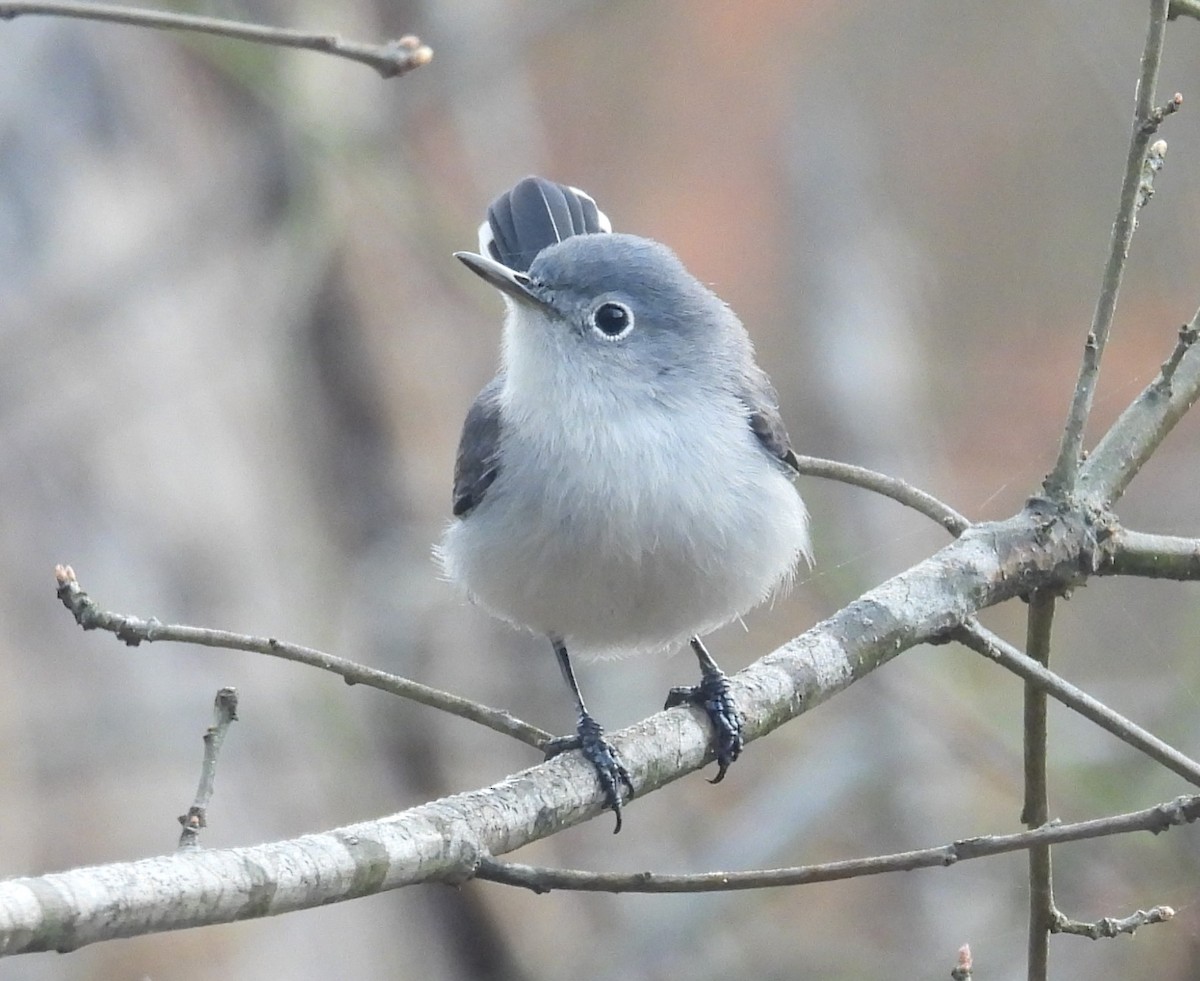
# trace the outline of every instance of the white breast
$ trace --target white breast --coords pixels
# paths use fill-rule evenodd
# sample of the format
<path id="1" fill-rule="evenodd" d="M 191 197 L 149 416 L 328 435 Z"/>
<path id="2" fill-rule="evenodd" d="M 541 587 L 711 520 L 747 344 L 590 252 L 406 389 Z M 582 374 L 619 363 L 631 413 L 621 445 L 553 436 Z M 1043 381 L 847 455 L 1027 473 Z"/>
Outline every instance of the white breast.
<path id="1" fill-rule="evenodd" d="M 644 385 L 569 385 L 570 373 L 556 370 L 559 360 L 547 357 L 525 367 L 510 360 L 504 397 L 500 472 L 478 508 L 449 528 L 438 554 L 447 575 L 494 615 L 540 633 L 562 637 L 573 654 L 604 656 L 661 650 L 725 624 L 766 599 L 792 572 L 809 550 L 806 510 L 790 480 L 763 450 L 749 429 L 746 408 L 732 392 L 673 391 L 670 404 Z M 541 371 L 542 378 L 522 376 L 522 368 Z"/>

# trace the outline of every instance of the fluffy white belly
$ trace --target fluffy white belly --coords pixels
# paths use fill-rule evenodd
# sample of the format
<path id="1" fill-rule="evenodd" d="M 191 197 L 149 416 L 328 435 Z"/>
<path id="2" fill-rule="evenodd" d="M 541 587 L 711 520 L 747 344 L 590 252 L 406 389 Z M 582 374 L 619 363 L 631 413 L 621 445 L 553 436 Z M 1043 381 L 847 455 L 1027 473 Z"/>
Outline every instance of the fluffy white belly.
<path id="1" fill-rule="evenodd" d="M 693 431 L 704 435 L 686 447 L 669 435 L 670 429 L 640 426 L 633 435 L 610 423 L 573 447 L 559 439 L 549 446 L 539 433 L 522 445 L 503 443 L 500 473 L 476 509 L 450 526 L 437 553 L 447 576 L 492 614 L 539 633 L 562 637 L 573 655 L 608 656 L 662 650 L 726 624 L 764 600 L 793 574 L 798 560 L 809 553 L 806 510 L 790 480 L 757 444 L 743 417 L 717 406 L 708 425 L 698 424 Z"/>

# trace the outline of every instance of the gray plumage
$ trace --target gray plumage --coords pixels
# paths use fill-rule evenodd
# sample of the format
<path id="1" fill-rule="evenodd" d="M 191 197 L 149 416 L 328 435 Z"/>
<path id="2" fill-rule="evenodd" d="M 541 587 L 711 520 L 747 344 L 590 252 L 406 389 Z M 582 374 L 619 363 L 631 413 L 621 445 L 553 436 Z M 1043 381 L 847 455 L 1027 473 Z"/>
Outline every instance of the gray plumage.
<path id="1" fill-rule="evenodd" d="M 490 612 L 521 626 L 564 639 L 571 652 L 604 656 L 669 648 L 739 617 L 788 580 L 809 547 L 804 507 L 789 480 L 794 460 L 770 382 L 755 363 L 749 338 L 732 310 L 687 272 L 671 250 L 645 238 L 618 234 L 573 235 L 542 249 L 525 275 L 500 286 L 511 299 L 505 332 L 503 367 L 469 412 L 458 457 L 454 494 L 456 520 L 438 551 L 446 574 Z M 633 316 L 628 336 L 612 339 L 597 329 L 592 318 L 603 304 L 618 304 Z"/>
<path id="2" fill-rule="evenodd" d="M 671 690 L 666 705 L 700 705 L 714 727 L 718 782 L 743 750 L 742 720 L 727 679 L 699 637 L 734 619 L 786 585 L 810 548 L 805 507 L 790 481 L 798 468 L 770 381 L 756 363 L 748 334 L 730 308 L 689 273 L 669 249 L 645 238 L 615 233 L 592 199 L 575 188 L 529 177 L 495 200 L 479 233 L 480 254 L 458 253 L 458 258 L 503 294 L 507 308 L 500 371 L 475 400 L 465 420 L 455 467 L 452 522 L 435 552 L 447 577 L 494 615 L 547 636 L 576 705 L 576 739 L 621 827 L 622 790 L 634 791 L 633 777 L 586 708 L 569 655 L 609 656 L 667 649 L 689 640 L 701 666 L 700 684 Z"/>
<path id="3" fill-rule="evenodd" d="M 499 395 L 503 385 L 503 376 L 496 376 L 479 394 L 469 410 L 464 423 L 457 454 L 453 487 L 452 512 L 455 517 L 464 517 L 481 501 L 486 490 L 495 479 L 499 468 L 498 454 L 501 420 Z"/>

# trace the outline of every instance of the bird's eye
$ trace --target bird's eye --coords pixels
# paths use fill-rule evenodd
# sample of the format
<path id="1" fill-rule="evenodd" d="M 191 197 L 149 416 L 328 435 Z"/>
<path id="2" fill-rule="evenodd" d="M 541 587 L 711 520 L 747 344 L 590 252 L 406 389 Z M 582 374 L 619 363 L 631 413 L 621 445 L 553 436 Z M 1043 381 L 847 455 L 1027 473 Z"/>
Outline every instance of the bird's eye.
<path id="1" fill-rule="evenodd" d="M 591 319 L 592 325 L 596 332 L 607 340 L 618 340 L 624 337 L 632 330 L 634 323 L 634 317 L 632 311 L 625 305 L 610 301 L 601 304 L 592 312 Z"/>

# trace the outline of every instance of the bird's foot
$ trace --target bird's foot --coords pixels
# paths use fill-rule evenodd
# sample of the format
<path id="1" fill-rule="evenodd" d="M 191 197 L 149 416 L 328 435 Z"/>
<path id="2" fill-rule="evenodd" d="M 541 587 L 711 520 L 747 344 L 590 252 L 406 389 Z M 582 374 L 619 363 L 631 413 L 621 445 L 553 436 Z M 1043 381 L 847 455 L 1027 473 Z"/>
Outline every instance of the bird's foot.
<path id="1" fill-rule="evenodd" d="M 606 799 L 606 804 L 614 811 L 616 818 L 614 834 L 620 832 L 622 825 L 622 803 L 621 792 L 622 784 L 628 791 L 628 798 L 632 799 L 634 791 L 630 775 L 616 750 L 605 737 L 603 728 L 587 713 L 580 717 L 575 735 L 555 738 L 544 745 L 545 758 L 549 759 L 569 750 L 580 749 L 595 771 Z"/>
<path id="2" fill-rule="evenodd" d="M 704 710 L 714 728 L 716 736 L 716 760 L 719 768 L 716 777 L 708 782 L 716 784 L 723 779 L 730 765 L 740 757 L 743 746 L 742 717 L 732 698 L 728 677 L 719 669 L 705 670 L 700 683 L 694 686 L 677 687 L 670 690 L 665 705 L 667 709 L 681 705 L 696 705 Z"/>

